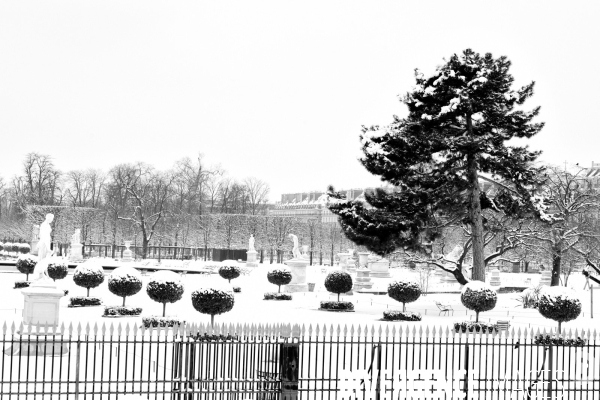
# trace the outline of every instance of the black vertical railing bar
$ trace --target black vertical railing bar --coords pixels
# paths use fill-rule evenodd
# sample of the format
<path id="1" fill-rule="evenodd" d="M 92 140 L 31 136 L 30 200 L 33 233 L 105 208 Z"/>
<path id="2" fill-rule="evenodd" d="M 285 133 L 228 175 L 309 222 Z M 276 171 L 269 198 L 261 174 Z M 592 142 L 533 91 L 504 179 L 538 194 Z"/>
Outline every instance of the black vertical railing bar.
<path id="1" fill-rule="evenodd" d="M 308 355 L 307 378 L 306 382 L 307 386 L 306 390 L 307 394 L 310 391 L 311 387 L 311 366 L 312 356 L 311 358 L 312 350 L 312 324 L 309 324 L 308 331 Z"/>
<path id="2" fill-rule="evenodd" d="M 2 336 L 2 350 L 3 348 L 2 355 L 0 375 L 0 398 L 4 397 L 5 390 L 4 386 L 5 378 L 4 380 L 5 363 L 6 355 L 7 355 L 4 350 L 5 348 L 6 350 L 6 335 L 7 325 L 5 321 L 2 328 L 3 333 Z M 14 353 L 14 350 L 12 350 L 12 345 L 10 348 Z"/>
<path id="3" fill-rule="evenodd" d="M 129 323 L 126 323 L 125 330 L 125 336 L 124 345 L 125 343 L 124 356 L 125 360 L 124 365 L 124 373 L 123 377 L 124 387 L 124 393 L 132 393 L 134 392 L 133 388 L 135 380 L 133 377 L 130 385 L 128 379 L 129 350 L 130 332 Z"/>
<path id="4" fill-rule="evenodd" d="M 342 368 L 346 369 L 346 351 L 348 347 L 347 344 L 347 337 L 348 333 L 347 326 L 345 323 L 343 330 L 342 329 L 343 339 L 343 347 L 342 364 Z M 339 371 L 339 367 L 338 366 L 337 371 Z M 336 389 L 337 387 L 337 380 L 336 382 Z"/>
<path id="5" fill-rule="evenodd" d="M 149 394 L 150 394 L 150 389 L 152 385 L 151 375 L 152 361 L 153 340 L 154 329 L 155 328 L 151 327 L 147 330 L 148 338 L 148 356 L 147 361 L 146 359 L 148 365 L 147 372 L 147 387 L 145 388 L 145 392 Z M 143 358 L 142 360 L 142 365 L 143 363 Z"/>
<path id="6" fill-rule="evenodd" d="M 240 344 L 241 338 L 240 326 L 239 323 L 236 327 L 235 336 L 237 339 L 232 345 L 235 349 L 234 355 L 231 359 L 235 358 L 234 366 L 234 370 L 233 374 L 235 375 L 236 379 L 236 387 L 238 391 L 245 391 L 245 385 L 241 382 L 243 378 L 242 376 L 241 365 L 240 366 L 241 360 L 240 358 L 241 356 L 240 352 L 241 348 L 241 342 Z"/>
<path id="7" fill-rule="evenodd" d="M 331 399 L 332 384 L 337 381 L 338 377 L 336 372 L 335 382 L 331 380 L 332 376 L 333 352 L 333 338 L 335 333 L 333 324 L 331 324 L 329 335 L 329 341 L 328 345 L 329 349 L 329 368 L 327 376 L 329 380 L 328 379 L 327 390 L 328 388 L 327 400 Z M 336 363 L 337 365 L 338 353 L 336 348 Z M 339 326 L 338 329 L 339 331 Z"/>
<path id="8" fill-rule="evenodd" d="M 148 330 L 143 324 L 140 329 L 140 337 L 141 335 L 140 347 L 141 351 L 139 363 L 140 363 L 139 372 L 140 381 L 139 394 L 141 395 L 145 392 L 144 383 L 145 379 L 144 378 L 144 356 L 146 345 L 146 337 Z"/>
<path id="9" fill-rule="evenodd" d="M 90 332 L 90 330 L 89 322 L 86 327 L 85 334 L 85 360 L 84 377 L 83 379 L 85 387 L 83 392 L 84 396 L 83 395 L 84 400 L 87 399 L 88 390 L 87 385 L 88 387 L 88 376 L 89 354 Z M 94 396 L 92 393 L 92 397 Z"/>
<path id="10" fill-rule="evenodd" d="M 92 364 L 92 379 L 91 384 L 92 400 L 96 399 L 96 382 L 97 378 L 96 371 L 98 359 L 98 352 L 100 348 L 100 343 L 98 343 L 98 326 L 95 322 L 93 332 L 93 340 L 90 340 L 93 349 Z"/>
<path id="11" fill-rule="evenodd" d="M 316 391 L 318 387 L 318 368 L 319 346 L 320 343 L 319 338 L 319 326 L 320 325 L 316 324 L 315 333 L 315 341 L 314 372 L 314 390 Z"/>
<path id="12" fill-rule="evenodd" d="M 166 330 L 165 335 L 164 347 L 163 370 L 162 384 L 163 388 L 163 398 L 166 397 L 167 389 L 167 370 L 172 371 L 173 366 L 168 364 L 168 349 L 171 348 L 172 350 L 172 346 L 168 346 L 174 341 L 175 337 L 175 325 L 172 329 Z M 172 382 L 169 385 L 171 393 L 173 389 Z M 171 341 L 169 344 L 169 333 L 171 333 L 170 338 L 171 336 Z M 168 368 L 169 365 L 172 368 Z"/>
<path id="13" fill-rule="evenodd" d="M 161 338 L 164 334 L 166 329 L 165 327 L 159 327 L 156 331 L 156 351 L 155 360 L 149 360 L 154 370 L 154 384 L 155 400 L 159 399 L 158 398 L 159 388 L 159 376 L 160 366 L 159 362 L 161 357 Z"/>
<path id="14" fill-rule="evenodd" d="M 101 352 L 100 350 L 101 355 L 100 359 L 101 363 L 100 368 L 99 387 L 100 386 L 99 390 L 102 394 L 104 391 L 104 373 L 105 367 L 104 369 L 106 354 L 106 348 L 107 350 L 106 341 L 106 326 L 104 323 L 102 327 L 100 346 Z"/>
<path id="15" fill-rule="evenodd" d="M 42 376 L 42 398 L 45 393 L 46 373 L 46 363 L 47 359 L 48 341 L 48 331 L 49 327 L 45 325 L 44 334 L 44 347 L 43 351 L 44 357 L 43 356 Z M 37 367 L 36 369 L 36 374 L 37 372 Z"/>
<path id="16" fill-rule="evenodd" d="M 50 394 L 54 394 L 54 372 L 56 352 L 56 341 L 58 325 L 53 327 L 52 342 L 52 351 L 51 364 L 50 369 L 51 367 L 50 380 Z M 60 352 L 61 352 L 59 356 L 62 357 L 63 353 L 63 351 L 62 347 L 59 347 Z"/>

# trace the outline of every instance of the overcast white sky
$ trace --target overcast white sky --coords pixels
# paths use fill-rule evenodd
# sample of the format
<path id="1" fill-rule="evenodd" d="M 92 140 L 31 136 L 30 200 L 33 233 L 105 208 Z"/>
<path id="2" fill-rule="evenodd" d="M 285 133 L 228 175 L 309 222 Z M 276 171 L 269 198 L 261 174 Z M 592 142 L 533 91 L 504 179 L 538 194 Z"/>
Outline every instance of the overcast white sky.
<path id="1" fill-rule="evenodd" d="M 271 183 L 271 199 L 279 199 L 281 193 L 325 189 L 329 183 L 339 188 L 360 187 L 379 183 L 358 163 L 360 125 L 389 124 L 393 115 L 406 113 L 396 97 L 412 87 L 414 67 L 430 72 L 447 57 L 470 46 L 477 52 L 508 56 L 513 63 L 512 71 L 518 85 L 536 80 L 536 93 L 527 106 L 542 106 L 541 119 L 547 126 L 530 145 L 544 152 L 542 159 L 551 163 L 600 161 L 597 121 L 600 89 L 598 40 L 600 36 L 599 1 L 505 1 L 501 2 L 463 1 L 261 1 L 257 0 L 231 1 L 47 1 L 7 0 L 0 2 L 0 131 L 1 139 L 0 174 L 9 179 L 19 171 L 24 154 L 34 151 L 52 155 L 59 169 L 108 168 L 122 162 L 144 161 L 168 169 L 177 159 L 202 153 L 209 164 L 219 163 L 236 179 L 254 175 Z"/>

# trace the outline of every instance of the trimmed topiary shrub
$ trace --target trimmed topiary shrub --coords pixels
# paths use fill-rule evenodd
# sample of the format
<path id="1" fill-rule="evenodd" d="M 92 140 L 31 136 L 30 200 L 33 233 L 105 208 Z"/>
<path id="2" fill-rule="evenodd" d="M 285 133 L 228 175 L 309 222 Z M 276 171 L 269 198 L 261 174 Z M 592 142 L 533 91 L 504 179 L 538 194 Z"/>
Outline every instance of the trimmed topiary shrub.
<path id="1" fill-rule="evenodd" d="M 354 311 L 354 305 L 352 302 L 338 301 L 321 301 L 320 304 L 320 309 L 330 311 Z"/>
<path id="2" fill-rule="evenodd" d="M 267 278 L 269 282 L 273 284 L 278 286 L 278 294 L 280 291 L 281 285 L 286 285 L 290 283 L 292 279 L 292 275 L 290 270 L 286 267 L 276 267 L 267 273 Z"/>
<path id="3" fill-rule="evenodd" d="M 143 325 L 145 328 L 156 327 L 169 327 L 180 326 L 186 322 L 178 318 L 168 317 L 143 317 L 142 320 Z"/>
<path id="4" fill-rule="evenodd" d="M 214 325 L 214 316 L 230 311 L 233 307 L 235 302 L 231 286 L 224 284 L 215 284 L 214 286 L 201 288 L 193 292 L 191 296 L 193 307 L 198 311 L 204 314 L 211 314 L 211 325 Z"/>
<path id="5" fill-rule="evenodd" d="M 14 284 L 14 289 L 17 289 L 26 288 L 30 286 L 31 282 L 27 281 L 16 281 Z"/>
<path id="6" fill-rule="evenodd" d="M 118 296 L 123 298 L 123 307 L 125 307 L 125 303 L 126 297 L 135 295 L 142 289 L 141 273 L 133 267 L 126 266 L 115 268 L 108 280 L 108 287 L 110 292 Z"/>
<path id="7" fill-rule="evenodd" d="M 25 243 L 18 243 L 18 252 L 22 254 L 26 254 L 30 253 L 31 249 L 29 244 Z"/>
<path id="8" fill-rule="evenodd" d="M 47 270 L 48 276 L 55 281 L 58 279 L 63 279 L 67 276 L 68 272 L 68 264 L 63 260 L 59 258 L 53 258 L 48 265 Z"/>
<path id="9" fill-rule="evenodd" d="M 100 298 L 92 297 L 72 297 L 69 299 L 69 303 L 68 307 L 82 307 L 95 306 L 99 306 L 103 303 L 102 302 Z"/>
<path id="10" fill-rule="evenodd" d="M 420 287 L 417 283 L 408 281 L 397 281 L 389 284 L 388 289 L 388 296 L 397 301 L 401 302 L 403 305 L 403 311 L 406 311 L 406 303 L 410 303 L 416 301 L 420 296 L 422 292 Z"/>
<path id="11" fill-rule="evenodd" d="M 264 294 L 264 300 L 292 300 L 292 295 L 287 293 L 280 293 L 268 292 Z"/>
<path id="12" fill-rule="evenodd" d="M 152 300 L 163 304 L 163 312 L 162 317 L 165 317 L 166 307 L 166 303 L 173 303 L 180 300 L 184 292 L 184 286 L 179 275 L 171 271 L 158 271 L 152 275 L 146 289 L 147 293 Z"/>
<path id="13" fill-rule="evenodd" d="M 461 303 L 467 308 L 476 312 L 476 321 L 478 323 L 479 313 L 491 310 L 495 307 L 497 300 L 497 292 L 485 283 L 480 281 L 471 281 L 464 286 L 461 292 Z"/>
<path id="14" fill-rule="evenodd" d="M 15 252 L 13 253 L 18 253 L 20 248 L 19 243 L 10 243 L 10 251 Z"/>
<path id="15" fill-rule="evenodd" d="M 497 326 L 494 324 L 482 322 L 458 322 L 454 324 L 454 328 L 455 332 L 478 332 L 485 333 L 487 332 L 492 333 L 497 332 Z"/>
<path id="16" fill-rule="evenodd" d="M 558 333 L 561 334 L 561 326 L 562 322 L 567 322 L 575 319 L 580 315 L 582 308 L 581 302 L 575 292 L 571 289 L 560 286 L 554 286 L 550 287 L 544 287 L 540 292 L 538 303 L 538 311 L 545 317 L 554 320 L 558 322 Z"/>
<path id="17" fill-rule="evenodd" d="M 326 278 L 324 283 L 325 287 L 328 291 L 332 293 L 337 293 L 338 297 L 337 301 L 339 302 L 340 294 L 348 292 L 352 289 L 353 285 L 352 279 L 349 273 L 342 271 L 333 271 L 328 274 Z"/>
<path id="18" fill-rule="evenodd" d="M 383 320 L 388 321 L 421 321 L 422 317 L 420 313 L 407 312 L 403 312 L 395 310 L 387 310 L 383 312 Z"/>
<path id="19" fill-rule="evenodd" d="M 228 280 L 229 283 L 231 283 L 231 279 L 234 279 L 240 276 L 241 272 L 240 267 L 235 265 L 224 265 L 219 268 L 218 272 L 221 277 Z"/>
<path id="20" fill-rule="evenodd" d="M 38 261 L 38 258 L 35 256 L 27 254 L 28 255 L 23 255 L 19 256 L 16 262 L 16 268 L 22 273 L 26 274 L 26 279 L 28 282 L 28 276 L 33 272 Z"/>
<path id="21" fill-rule="evenodd" d="M 87 289 L 87 295 L 89 298 L 90 289 L 97 287 L 103 283 L 105 278 L 103 269 L 100 263 L 94 260 L 88 260 L 81 264 L 76 267 L 74 272 L 73 279 L 74 283 L 79 286 Z"/>
<path id="22" fill-rule="evenodd" d="M 129 316 L 138 316 L 142 314 L 142 309 L 138 307 L 111 306 L 107 306 L 109 307 L 105 307 L 103 317 L 108 317 Z"/>

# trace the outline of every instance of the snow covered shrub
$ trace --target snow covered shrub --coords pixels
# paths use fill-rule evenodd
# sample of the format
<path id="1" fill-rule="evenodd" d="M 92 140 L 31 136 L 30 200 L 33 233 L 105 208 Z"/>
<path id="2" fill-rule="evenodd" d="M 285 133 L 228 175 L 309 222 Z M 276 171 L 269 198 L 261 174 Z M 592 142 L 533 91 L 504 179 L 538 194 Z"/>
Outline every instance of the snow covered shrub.
<path id="1" fill-rule="evenodd" d="M 497 292 L 485 283 L 480 281 L 471 281 L 464 286 L 461 293 L 461 303 L 467 308 L 476 312 L 476 321 L 478 323 L 479 313 L 491 310 L 495 307 L 497 300 Z"/>
<path id="2" fill-rule="evenodd" d="M 113 306 L 112 306 L 105 307 L 103 317 L 127 316 L 137 316 L 141 315 L 142 309 L 138 307 Z"/>
<path id="3" fill-rule="evenodd" d="M 520 302 L 523 308 L 531 308 L 536 309 L 538 305 L 539 297 L 540 292 L 543 287 L 539 286 L 537 287 L 529 288 L 522 292 L 520 296 L 518 296 L 517 301 Z"/>
<path id="4" fill-rule="evenodd" d="M 221 277 L 228 280 L 229 283 L 231 283 L 231 279 L 234 279 L 240 276 L 241 272 L 240 271 L 240 267 L 236 265 L 224 265 L 219 268 L 218 272 Z"/>
<path id="5" fill-rule="evenodd" d="M 575 319 L 580 315 L 582 308 L 581 302 L 576 294 L 574 290 L 560 286 L 552 286 L 550 287 L 544 287 L 540 293 L 538 304 L 538 311 L 545 317 L 554 320 L 558 322 L 558 333 L 561 334 L 561 323 L 570 321 Z"/>
<path id="6" fill-rule="evenodd" d="M 152 275 L 146 289 L 147 293 L 152 300 L 163 304 L 163 312 L 162 316 L 165 317 L 166 305 L 168 303 L 173 303 L 181 299 L 184 291 L 184 287 L 179 275 L 171 271 L 158 271 Z"/>
<path id="7" fill-rule="evenodd" d="M 287 293 L 280 293 L 268 292 L 264 294 L 264 300 L 292 300 L 292 295 Z"/>
<path id="8" fill-rule="evenodd" d="M 35 256 L 27 254 L 28 255 L 23 255 L 19 256 L 16 263 L 16 267 L 19 272 L 26 274 L 26 280 L 28 281 L 29 274 L 33 273 L 35 267 L 39 259 Z"/>
<path id="9" fill-rule="evenodd" d="M 10 247 L 9 251 L 16 253 L 19 252 L 19 243 L 10 243 Z"/>
<path id="10" fill-rule="evenodd" d="M 406 303 L 410 303 L 416 301 L 420 296 L 422 292 L 420 286 L 415 282 L 405 281 L 397 281 L 389 284 L 388 289 L 388 296 L 397 301 L 403 303 L 403 311 L 406 311 L 405 307 Z"/>
<path id="11" fill-rule="evenodd" d="M 191 296 L 193 307 L 198 311 L 204 314 L 211 314 L 211 324 L 214 324 L 214 316 L 230 311 L 234 305 L 234 298 L 232 289 L 230 285 L 226 284 L 216 283 L 210 286 L 201 288 L 193 292 Z"/>
<path id="12" fill-rule="evenodd" d="M 168 327 L 179 326 L 186 321 L 181 320 L 177 318 L 167 317 L 143 317 L 142 320 L 143 325 L 145 328 L 156 327 Z"/>
<path id="13" fill-rule="evenodd" d="M 87 296 L 89 297 L 90 288 L 94 288 L 100 286 L 104 281 L 104 273 L 103 269 L 101 265 L 98 261 L 92 259 L 84 262 L 76 267 L 74 272 L 73 279 L 74 283 L 79 286 L 87 289 Z"/>
<path id="14" fill-rule="evenodd" d="M 29 244 L 25 243 L 18 243 L 18 252 L 22 254 L 27 254 L 29 253 L 31 249 Z"/>
<path id="15" fill-rule="evenodd" d="M 421 321 L 422 319 L 421 314 L 417 313 L 403 311 L 403 312 L 395 310 L 387 310 L 383 312 L 383 320 L 388 321 Z"/>
<path id="16" fill-rule="evenodd" d="M 338 294 L 338 302 L 340 294 L 348 292 L 352 289 L 353 285 L 352 279 L 349 273 L 342 271 L 333 271 L 328 274 L 326 278 L 324 283 L 325 287 L 329 292 Z"/>
<path id="17" fill-rule="evenodd" d="M 233 288 L 234 293 L 241 293 L 241 287 L 235 286 Z"/>
<path id="18" fill-rule="evenodd" d="M 538 345 L 556 345 L 576 347 L 582 347 L 588 343 L 586 339 L 580 337 L 574 338 L 566 338 L 560 335 L 538 334 L 534 336 L 534 343 Z"/>
<path id="19" fill-rule="evenodd" d="M 123 307 L 125 307 L 125 303 L 126 297 L 135 295 L 142 289 L 141 273 L 133 267 L 127 266 L 123 266 L 115 269 L 111 274 L 108 280 L 108 287 L 110 292 L 120 297 L 123 297 Z"/>
<path id="20" fill-rule="evenodd" d="M 14 284 L 14 289 L 18 289 L 25 288 L 30 286 L 31 282 L 27 281 L 16 281 Z"/>
<path id="21" fill-rule="evenodd" d="M 286 285 L 290 283 L 292 279 L 292 275 L 290 270 L 286 267 L 276 267 L 268 272 L 267 277 L 268 281 L 273 284 L 279 286 L 278 292 L 280 292 L 281 285 Z"/>
<path id="22" fill-rule="evenodd" d="M 320 304 L 320 309 L 330 311 L 353 311 L 354 309 L 354 305 L 352 302 L 340 301 L 321 301 Z"/>
<path id="23" fill-rule="evenodd" d="M 69 300 L 69 307 L 79 307 L 96 306 L 100 306 L 102 303 L 101 299 L 93 297 L 71 297 Z"/>
<path id="24" fill-rule="evenodd" d="M 67 276 L 68 272 L 68 264 L 63 259 L 57 258 L 53 258 L 48 265 L 47 270 L 48 276 L 54 280 L 59 279 L 63 279 Z"/>

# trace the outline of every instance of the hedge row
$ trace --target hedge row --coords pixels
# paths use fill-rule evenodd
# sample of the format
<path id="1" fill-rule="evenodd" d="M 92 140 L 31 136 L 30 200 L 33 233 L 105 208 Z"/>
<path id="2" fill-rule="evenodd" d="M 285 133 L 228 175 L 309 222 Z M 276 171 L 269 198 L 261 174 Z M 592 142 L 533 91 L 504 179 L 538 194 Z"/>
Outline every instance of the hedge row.
<path id="1" fill-rule="evenodd" d="M 421 314 L 408 311 L 403 312 L 394 310 L 386 310 L 383 314 L 383 319 L 386 321 L 421 321 L 422 317 Z"/>

